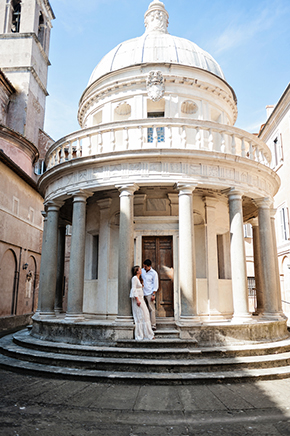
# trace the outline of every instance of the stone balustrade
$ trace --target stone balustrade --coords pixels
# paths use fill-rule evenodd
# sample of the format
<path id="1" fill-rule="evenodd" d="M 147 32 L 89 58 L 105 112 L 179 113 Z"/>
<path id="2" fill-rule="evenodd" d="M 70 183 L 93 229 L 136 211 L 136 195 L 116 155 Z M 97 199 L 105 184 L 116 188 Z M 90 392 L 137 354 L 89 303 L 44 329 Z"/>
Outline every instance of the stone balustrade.
<path id="1" fill-rule="evenodd" d="M 108 123 L 81 130 L 63 138 L 52 145 L 48 151 L 46 159 L 46 168 L 50 169 L 60 164 L 78 158 L 130 150 L 150 149 L 154 148 L 161 149 L 176 149 L 199 150 L 216 153 L 231 154 L 258 162 L 269 167 L 271 160 L 271 153 L 267 145 L 255 136 L 235 127 L 208 121 L 199 120 L 159 118 L 155 119 L 149 118 L 140 120 L 131 120 Z"/>

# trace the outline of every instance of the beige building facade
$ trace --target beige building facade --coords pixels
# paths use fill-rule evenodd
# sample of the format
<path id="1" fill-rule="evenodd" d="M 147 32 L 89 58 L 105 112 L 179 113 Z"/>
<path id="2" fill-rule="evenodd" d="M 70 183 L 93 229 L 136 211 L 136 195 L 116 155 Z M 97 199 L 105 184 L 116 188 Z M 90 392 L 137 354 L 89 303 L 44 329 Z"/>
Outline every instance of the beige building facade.
<path id="1" fill-rule="evenodd" d="M 48 1 L 14 0 L 0 0 L 0 172 L 0 307 L 0 329 L 10 329 L 28 323 L 37 306 L 43 222 L 41 212 L 43 208 L 43 198 L 39 193 L 37 181 L 44 168 L 43 159 L 46 149 L 52 141 L 43 131 L 47 76 L 49 43 L 51 23 L 54 16 Z"/>
<path id="2" fill-rule="evenodd" d="M 279 274 L 281 282 L 282 302 L 282 307 L 284 312 L 289 318 L 290 312 L 290 240 L 289 217 L 290 194 L 289 183 L 290 159 L 290 85 L 288 85 L 276 106 L 267 106 L 268 118 L 266 122 L 262 127 L 259 136 L 271 149 L 272 157 L 271 168 L 279 175 L 281 182 L 280 188 L 274 199 L 274 207 L 277 242 L 277 246 L 279 263 Z"/>

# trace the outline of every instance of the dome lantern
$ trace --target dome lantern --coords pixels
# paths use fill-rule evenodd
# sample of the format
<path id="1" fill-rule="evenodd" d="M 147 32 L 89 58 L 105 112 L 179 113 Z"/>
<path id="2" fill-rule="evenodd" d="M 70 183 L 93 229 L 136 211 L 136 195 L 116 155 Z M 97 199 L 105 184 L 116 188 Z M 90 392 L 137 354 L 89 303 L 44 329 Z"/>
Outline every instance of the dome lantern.
<path id="1" fill-rule="evenodd" d="M 144 16 L 144 20 L 146 29 L 145 33 L 154 32 L 168 33 L 168 23 L 169 15 L 165 8 L 164 4 L 158 0 L 154 0 L 149 6 L 147 11 Z"/>

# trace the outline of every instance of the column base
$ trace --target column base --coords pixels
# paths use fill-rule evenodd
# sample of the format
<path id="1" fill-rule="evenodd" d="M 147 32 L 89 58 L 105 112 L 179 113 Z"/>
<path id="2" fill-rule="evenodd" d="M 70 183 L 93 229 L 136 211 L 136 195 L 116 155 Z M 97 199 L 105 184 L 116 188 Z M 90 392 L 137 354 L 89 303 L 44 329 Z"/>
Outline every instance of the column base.
<path id="1" fill-rule="evenodd" d="M 238 324 L 249 323 L 253 318 L 251 314 L 242 314 L 238 315 L 233 315 L 232 320 L 231 318 L 231 323 L 236 324 Z"/>
<path id="2" fill-rule="evenodd" d="M 69 314 L 67 313 L 64 319 L 64 321 L 71 322 L 76 321 L 80 321 L 84 319 L 84 315 L 81 313 L 73 313 Z"/>
<path id="3" fill-rule="evenodd" d="M 200 317 L 196 315 L 192 315 L 184 316 L 181 315 L 179 319 L 179 320 L 178 324 L 182 326 L 183 325 L 189 326 L 190 325 L 200 324 L 201 322 L 201 321 Z"/>
<path id="4" fill-rule="evenodd" d="M 54 316 L 53 317 L 55 316 L 55 312 L 54 311 L 52 312 L 42 312 L 40 311 L 35 313 L 38 315 L 43 317 L 45 316 L 50 317 Z"/>
<path id="5" fill-rule="evenodd" d="M 278 321 L 287 319 L 284 314 L 279 313 L 275 312 L 276 313 L 270 313 L 264 312 L 259 315 L 259 320 L 272 321 Z"/>
<path id="6" fill-rule="evenodd" d="M 124 316 L 118 315 L 115 319 L 115 323 L 118 324 L 130 324 L 130 325 L 134 323 L 134 321 L 133 316 Z"/>

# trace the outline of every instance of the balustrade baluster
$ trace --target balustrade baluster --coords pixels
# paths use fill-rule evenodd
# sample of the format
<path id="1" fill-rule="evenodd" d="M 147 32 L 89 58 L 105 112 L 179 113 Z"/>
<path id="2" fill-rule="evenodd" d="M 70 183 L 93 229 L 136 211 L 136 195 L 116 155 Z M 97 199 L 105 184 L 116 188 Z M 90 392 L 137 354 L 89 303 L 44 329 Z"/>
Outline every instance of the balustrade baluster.
<path id="1" fill-rule="evenodd" d="M 187 146 L 187 137 L 186 126 L 182 126 L 182 148 L 186 148 Z"/>
<path id="2" fill-rule="evenodd" d="M 246 153 L 245 142 L 244 138 L 242 138 L 241 145 L 241 155 L 242 157 L 246 157 Z"/>
<path id="3" fill-rule="evenodd" d="M 91 135 L 87 135 L 88 141 L 88 155 L 90 156 L 92 153 L 92 148 Z"/>
<path id="4" fill-rule="evenodd" d="M 58 153 L 56 150 L 54 153 L 54 165 L 57 165 L 58 163 Z"/>
<path id="5" fill-rule="evenodd" d="M 124 133 L 124 141 L 125 149 L 129 149 L 129 138 L 128 129 L 126 126 L 124 129 L 123 135 Z"/>
<path id="6" fill-rule="evenodd" d="M 201 148 L 201 138 L 200 129 L 198 128 L 196 128 L 196 148 L 199 149 Z"/>
<path id="7" fill-rule="evenodd" d="M 214 150 L 214 146 L 213 137 L 212 129 L 209 129 L 208 136 L 209 134 L 208 139 L 208 148 L 211 152 L 212 151 Z"/>
<path id="8" fill-rule="evenodd" d="M 110 141 L 111 143 L 111 147 L 112 151 L 115 151 L 116 144 L 115 139 L 115 130 L 113 129 L 111 129 L 110 136 L 111 137 Z"/>
<path id="9" fill-rule="evenodd" d="M 157 130 L 156 126 L 153 126 L 153 147 L 157 148 L 158 144 L 158 137 Z"/>
<path id="10" fill-rule="evenodd" d="M 172 145 L 172 128 L 170 124 L 168 127 L 167 125 L 168 134 L 168 138 L 169 146 L 171 149 Z"/>
<path id="11" fill-rule="evenodd" d="M 139 137 L 140 147 L 142 150 L 143 146 L 144 139 L 143 132 L 143 128 L 142 126 L 138 126 L 139 132 Z"/>
<path id="12" fill-rule="evenodd" d="M 68 160 L 72 160 L 73 158 L 73 148 L 71 140 L 69 144 Z"/>
<path id="13" fill-rule="evenodd" d="M 249 157 L 252 161 L 253 159 L 253 146 L 251 140 L 249 143 Z"/>
<path id="14" fill-rule="evenodd" d="M 103 143 L 102 132 L 99 132 L 98 135 L 98 153 L 102 153 L 103 151 Z"/>
<path id="15" fill-rule="evenodd" d="M 221 151 L 222 153 L 226 153 L 226 146 L 225 139 L 225 135 L 222 131 L 222 133 L 220 133 L 221 139 Z"/>
<path id="16" fill-rule="evenodd" d="M 66 162 L 65 161 L 65 145 L 62 145 L 60 148 L 60 163 Z"/>
<path id="17" fill-rule="evenodd" d="M 78 137 L 77 141 L 77 145 L 76 156 L 77 158 L 81 157 L 81 147 L 80 140 Z"/>
<path id="18" fill-rule="evenodd" d="M 236 155 L 236 144 L 235 135 L 232 135 L 231 151 L 232 154 L 235 155 Z"/>

